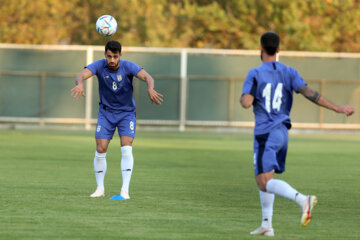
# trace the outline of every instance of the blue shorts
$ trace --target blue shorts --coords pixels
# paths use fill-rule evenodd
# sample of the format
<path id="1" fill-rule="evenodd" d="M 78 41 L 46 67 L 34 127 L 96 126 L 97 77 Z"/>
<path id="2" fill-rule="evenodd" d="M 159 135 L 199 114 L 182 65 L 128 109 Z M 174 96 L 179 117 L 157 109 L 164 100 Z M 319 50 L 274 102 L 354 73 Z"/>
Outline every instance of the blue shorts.
<path id="1" fill-rule="evenodd" d="M 135 127 L 136 117 L 135 112 L 121 112 L 104 109 L 100 105 L 96 130 L 95 134 L 95 138 L 104 139 L 112 139 L 117 126 L 119 136 L 128 136 L 134 138 L 135 136 Z"/>
<path id="2" fill-rule="evenodd" d="M 267 173 L 265 172 L 275 171 L 275 173 L 281 173 L 285 171 L 285 163 L 288 145 L 288 128 L 282 124 L 277 127 L 269 132 L 269 133 L 257 135 L 254 136 L 254 164 L 255 176 L 261 173 Z"/>

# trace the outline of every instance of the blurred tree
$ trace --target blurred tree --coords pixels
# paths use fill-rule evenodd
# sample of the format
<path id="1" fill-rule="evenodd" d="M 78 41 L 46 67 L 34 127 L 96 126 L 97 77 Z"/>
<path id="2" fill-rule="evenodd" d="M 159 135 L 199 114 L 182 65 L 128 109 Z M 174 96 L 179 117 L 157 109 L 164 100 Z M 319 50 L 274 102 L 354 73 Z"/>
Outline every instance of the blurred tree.
<path id="1" fill-rule="evenodd" d="M 62 41 L 68 42 L 72 42 L 71 30 L 76 29 L 82 29 L 83 25 L 81 23 L 85 14 L 85 9 L 77 7 L 82 0 L 65 1 L 51 0 L 37 0 L 33 1 L 21 0 L 2 0 L 0 4 L 0 42 L 19 43 L 44 44 L 45 43 L 58 43 Z"/>
<path id="2" fill-rule="evenodd" d="M 275 0 L 117 0 L 0 0 L 0 42 L 9 43 L 44 44 L 85 44 L 94 45 L 103 44 L 110 39 L 120 40 L 126 46 L 180 47 L 252 49 L 258 49 L 260 35 L 266 31 L 275 31 L 282 37 L 281 48 L 285 50 L 334 51 L 356 52 L 360 50 L 360 25 L 356 23 L 360 16 L 360 0 L 307 0 L 299 1 Z M 115 17 L 118 23 L 118 32 L 110 38 L 101 37 L 95 30 L 95 23 L 98 17 L 105 14 L 109 14 Z"/>

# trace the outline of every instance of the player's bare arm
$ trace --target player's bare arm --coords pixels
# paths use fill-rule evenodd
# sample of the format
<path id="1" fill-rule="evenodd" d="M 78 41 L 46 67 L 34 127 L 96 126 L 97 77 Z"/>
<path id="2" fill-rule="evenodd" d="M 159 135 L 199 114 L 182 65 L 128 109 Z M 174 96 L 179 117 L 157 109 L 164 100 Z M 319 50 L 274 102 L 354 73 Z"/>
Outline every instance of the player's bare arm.
<path id="1" fill-rule="evenodd" d="M 141 80 L 146 82 L 147 86 L 147 90 L 149 97 L 151 101 L 157 104 L 161 104 L 163 101 L 163 95 L 154 90 L 154 79 L 143 69 L 141 69 L 137 75 L 137 78 Z"/>
<path id="2" fill-rule="evenodd" d="M 316 104 L 334 111 L 338 113 L 342 113 L 348 116 L 352 115 L 354 113 L 354 109 L 350 106 L 339 106 L 328 100 L 326 98 L 316 91 L 305 85 L 304 85 L 299 88 L 299 92 L 305 97 Z"/>
<path id="3" fill-rule="evenodd" d="M 81 96 L 85 96 L 84 87 L 84 80 L 88 79 L 89 78 L 93 75 L 91 71 L 87 68 L 84 69 L 84 70 L 79 73 L 75 81 L 76 85 L 75 87 L 71 89 L 71 96 L 73 96 L 78 99 Z"/>
<path id="4" fill-rule="evenodd" d="M 247 109 L 248 108 L 252 105 L 254 100 L 254 96 L 253 96 L 250 94 L 243 94 L 240 99 L 240 102 L 243 108 Z"/>

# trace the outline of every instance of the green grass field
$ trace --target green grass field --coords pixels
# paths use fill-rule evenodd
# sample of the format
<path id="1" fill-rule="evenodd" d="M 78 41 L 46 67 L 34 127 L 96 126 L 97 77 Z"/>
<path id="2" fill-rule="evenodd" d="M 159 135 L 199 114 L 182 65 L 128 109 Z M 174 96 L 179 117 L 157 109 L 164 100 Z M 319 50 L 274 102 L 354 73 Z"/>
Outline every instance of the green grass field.
<path id="1" fill-rule="evenodd" d="M 107 156 L 108 168 L 105 180 L 106 198 L 92 199 L 88 197 L 95 189 L 95 179 L 93 171 L 93 159 L 95 148 L 93 132 L 77 131 L 21 130 L 0 130 L 0 239 L 205 239 L 261 239 L 261 237 L 250 236 L 249 232 L 260 226 L 261 212 L 258 193 L 253 175 L 252 158 L 252 135 L 240 133 L 193 133 L 138 132 L 133 151 L 135 160 L 134 171 L 130 188 L 131 199 L 126 201 L 112 201 L 108 199 L 113 195 L 119 194 L 121 183 L 120 161 L 121 155 L 118 136 L 111 142 Z M 360 159 L 360 136 L 352 135 L 307 135 L 291 135 L 287 163 L 287 171 L 280 177 L 305 194 L 317 194 L 320 203 L 314 210 L 312 221 L 307 228 L 300 227 L 300 211 L 297 204 L 276 196 L 273 221 L 276 239 L 359 239 L 360 201 Z"/>

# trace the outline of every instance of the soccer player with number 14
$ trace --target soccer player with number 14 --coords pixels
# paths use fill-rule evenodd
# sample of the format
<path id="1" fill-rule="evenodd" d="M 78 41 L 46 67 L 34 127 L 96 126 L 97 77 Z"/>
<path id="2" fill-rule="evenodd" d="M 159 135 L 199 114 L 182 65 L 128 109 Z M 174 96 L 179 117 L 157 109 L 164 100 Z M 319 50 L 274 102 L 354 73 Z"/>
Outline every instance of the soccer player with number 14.
<path id="1" fill-rule="evenodd" d="M 309 87 L 295 69 L 276 61 L 276 54 L 279 50 L 280 38 L 276 33 L 268 32 L 261 36 L 261 55 L 262 65 L 249 71 L 244 83 L 242 94 L 240 101 L 243 108 L 249 108 L 252 104 L 255 117 L 254 142 L 254 163 L 255 177 L 260 193 L 260 201 L 262 209 L 262 225 L 250 234 L 255 235 L 274 236 L 274 230 L 272 227 L 273 203 L 275 194 L 296 202 L 302 210 L 301 225 L 305 227 L 310 221 L 312 217 L 312 209 L 317 203 L 317 197 L 313 195 L 306 196 L 296 190 L 286 182 L 278 179 L 274 179 L 274 173 L 281 173 L 285 171 L 285 164 L 288 142 L 288 131 L 291 127 L 291 122 L 289 117 L 293 99 L 293 92 L 300 93 L 305 97 L 316 104 L 334 111 L 349 116 L 353 114 L 354 110 L 351 106 L 339 106 L 331 102 Z"/>

